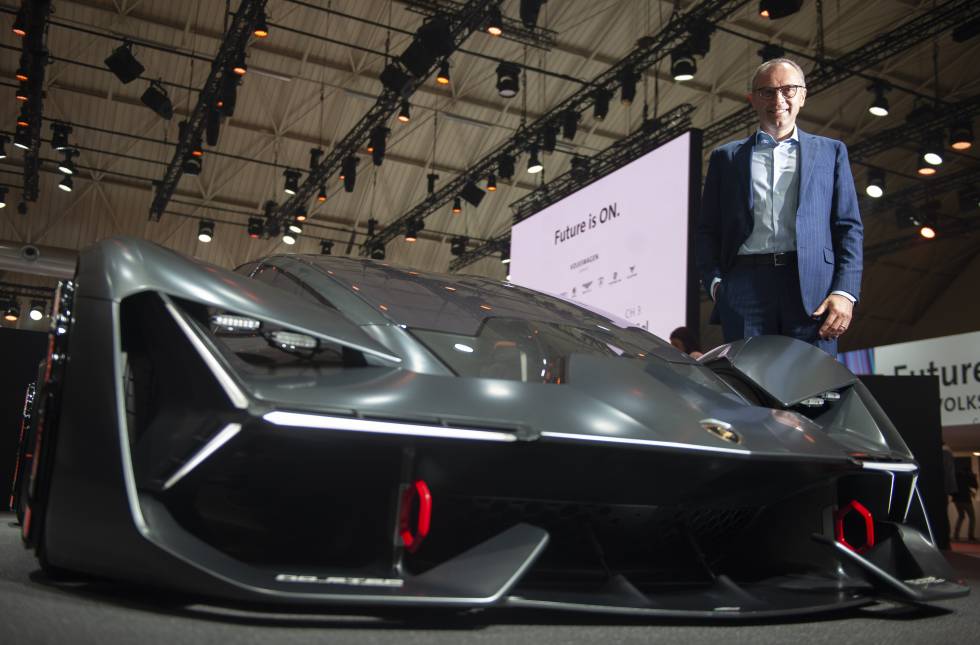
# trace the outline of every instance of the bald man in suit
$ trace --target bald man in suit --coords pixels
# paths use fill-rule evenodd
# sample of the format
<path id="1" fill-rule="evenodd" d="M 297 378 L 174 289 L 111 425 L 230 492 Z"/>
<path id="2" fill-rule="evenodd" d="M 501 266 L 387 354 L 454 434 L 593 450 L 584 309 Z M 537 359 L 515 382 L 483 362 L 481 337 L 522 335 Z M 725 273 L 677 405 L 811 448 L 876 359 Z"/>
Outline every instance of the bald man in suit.
<path id="1" fill-rule="evenodd" d="M 861 287 L 863 230 L 845 144 L 839 141 L 806 133 L 796 127 L 796 117 L 807 99 L 803 70 L 789 59 L 775 59 L 762 64 L 754 74 L 748 99 L 759 116 L 759 130 L 746 140 L 731 142 L 712 151 L 696 231 L 696 260 L 703 284 L 716 305 L 711 322 L 721 322 L 726 342 L 763 334 L 783 334 L 807 341 L 836 356 L 838 337 L 848 330 Z"/>

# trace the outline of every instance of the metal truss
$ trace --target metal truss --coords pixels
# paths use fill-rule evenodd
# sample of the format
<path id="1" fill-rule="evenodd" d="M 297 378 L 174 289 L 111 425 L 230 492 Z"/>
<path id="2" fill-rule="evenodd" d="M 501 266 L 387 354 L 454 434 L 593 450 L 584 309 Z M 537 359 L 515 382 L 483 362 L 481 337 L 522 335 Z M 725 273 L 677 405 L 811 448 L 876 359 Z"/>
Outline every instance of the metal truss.
<path id="1" fill-rule="evenodd" d="M 922 183 L 918 183 L 898 191 L 890 193 L 881 199 L 863 201 L 862 206 L 869 206 L 869 202 L 873 201 L 868 210 L 872 213 L 878 213 L 898 208 L 920 209 L 930 202 L 936 202 L 942 195 L 962 189 L 967 189 L 980 183 L 980 166 L 955 173 L 942 176 Z"/>
<path id="2" fill-rule="evenodd" d="M 418 78 L 412 78 L 400 93 L 385 87 L 373 107 L 360 120 L 309 173 L 294 195 L 279 207 L 275 215 L 281 222 L 286 221 L 298 207 L 309 202 L 319 188 L 334 171 L 338 169 L 344 159 L 360 150 L 373 128 L 383 125 L 399 108 L 401 100 L 410 96 L 438 66 L 439 61 L 435 61 L 426 74 Z M 448 20 L 453 49 L 457 48 L 483 21 L 488 9 L 499 6 L 499 1 L 470 0 L 464 5 L 456 5 L 459 10 L 444 17 Z"/>
<path id="3" fill-rule="evenodd" d="M 670 54 L 671 50 L 687 40 L 691 32 L 723 20 L 746 4 L 748 0 L 709 0 L 694 4 L 688 12 L 675 16 L 656 35 L 642 39 L 628 55 L 595 78 L 591 83 L 571 95 L 533 123 L 520 128 L 511 139 L 507 140 L 410 210 L 398 218 L 368 242 L 375 244 L 386 244 L 403 232 L 407 224 L 422 219 L 435 212 L 456 196 L 467 183 L 477 181 L 495 168 L 499 158 L 505 155 L 516 156 L 528 149 L 541 138 L 546 128 L 558 126 L 563 113 L 572 111 L 580 114 L 593 105 L 598 92 L 612 92 L 619 86 L 623 72 L 639 73 Z M 360 251 L 366 255 L 372 244 L 365 244 Z"/>
<path id="4" fill-rule="evenodd" d="M 852 76 L 941 33 L 980 16 L 980 4 L 974 0 L 950 0 L 903 24 L 835 60 L 824 59 L 807 78 L 807 92 L 809 96 L 829 88 Z M 755 123 L 757 118 L 753 109 L 747 106 L 721 119 L 705 129 L 703 142 L 706 149 L 723 142 Z"/>
<path id="5" fill-rule="evenodd" d="M 667 112 L 654 123 L 638 130 L 627 138 L 616 142 L 589 159 L 588 176 L 578 176 L 575 170 L 571 170 L 538 188 L 510 205 L 514 212 L 514 224 L 522 221 L 535 213 L 603 177 L 661 145 L 679 136 L 690 128 L 690 117 L 695 109 L 692 105 L 684 103 Z M 450 271 L 455 272 L 495 252 L 508 248 L 511 235 L 508 231 L 461 255 L 450 263 Z"/>
<path id="6" fill-rule="evenodd" d="M 232 73 L 230 69 L 235 57 L 243 51 L 247 45 L 260 12 L 264 11 L 267 0 L 242 0 L 234 16 L 217 54 L 212 63 L 210 73 L 202 89 L 199 93 L 197 102 L 188 120 L 182 137 L 178 140 L 174 154 L 161 180 L 155 184 L 155 193 L 150 208 L 150 220 L 159 221 L 183 173 L 183 163 L 190 155 L 191 149 L 195 142 L 201 139 L 208 113 L 216 103 L 222 80 L 225 74 Z"/>
<path id="7" fill-rule="evenodd" d="M 980 229 L 980 217 L 957 219 L 944 223 L 936 239 L 927 241 L 922 239 L 917 231 L 876 244 L 865 248 L 863 253 L 864 261 L 866 265 L 886 256 L 912 247 L 918 244 L 934 244 L 941 241 L 959 239 Z"/>
<path id="8" fill-rule="evenodd" d="M 847 149 L 851 161 L 868 158 L 886 150 L 911 143 L 920 143 L 929 135 L 959 121 L 973 119 L 980 111 L 980 95 L 974 95 L 958 102 L 944 106 L 941 110 L 932 112 L 925 118 L 908 120 L 901 125 L 877 132 Z"/>
<path id="9" fill-rule="evenodd" d="M 537 48 L 547 50 L 554 46 L 557 38 L 557 32 L 540 27 L 527 27 L 522 21 L 502 16 L 503 33 L 501 37 Z M 411 11 L 428 16 L 458 12 L 463 4 L 452 0 L 405 0 L 406 7 Z M 481 25 L 475 25 L 477 29 Z"/>
<path id="10" fill-rule="evenodd" d="M 46 44 L 48 19 L 51 9 L 49 0 L 25 0 L 22 4 L 27 33 L 23 38 L 21 54 L 21 65 L 27 68 L 28 76 L 28 100 L 24 108 L 28 124 L 29 147 L 25 152 L 23 166 L 23 187 L 22 200 L 35 202 L 39 194 L 39 176 L 44 77 L 48 56 Z"/>

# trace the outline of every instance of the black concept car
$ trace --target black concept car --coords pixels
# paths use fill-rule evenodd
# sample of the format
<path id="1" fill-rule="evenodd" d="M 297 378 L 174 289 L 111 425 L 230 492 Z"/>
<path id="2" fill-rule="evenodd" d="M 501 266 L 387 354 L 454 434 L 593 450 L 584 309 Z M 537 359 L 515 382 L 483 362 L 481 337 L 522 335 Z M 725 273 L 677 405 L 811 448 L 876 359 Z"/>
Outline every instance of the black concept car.
<path id="1" fill-rule="evenodd" d="M 784 616 L 853 607 L 882 598 L 917 603 L 966 595 L 935 545 L 917 486 L 917 465 L 894 427 L 861 383 L 843 366 L 809 345 L 781 337 L 762 337 L 718 347 L 696 362 L 650 333 L 553 297 L 484 278 L 427 274 L 366 260 L 313 255 L 276 256 L 228 271 L 136 239 L 109 239 L 82 253 L 75 278 L 59 285 L 47 354 L 25 413 L 24 449 L 16 492 L 24 539 L 48 572 L 68 571 L 234 602 L 322 607 L 526 607 L 658 616 L 717 617 Z"/>

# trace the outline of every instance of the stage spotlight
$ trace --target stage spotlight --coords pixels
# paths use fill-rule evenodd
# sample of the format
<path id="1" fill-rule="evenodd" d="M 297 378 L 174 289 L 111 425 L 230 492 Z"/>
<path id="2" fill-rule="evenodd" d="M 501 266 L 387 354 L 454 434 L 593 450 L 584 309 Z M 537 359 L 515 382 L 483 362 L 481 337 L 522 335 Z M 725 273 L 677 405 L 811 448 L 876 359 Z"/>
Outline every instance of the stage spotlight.
<path id="1" fill-rule="evenodd" d="M 64 150 L 69 147 L 68 139 L 72 129 L 70 125 L 64 123 L 56 122 L 51 124 L 50 128 L 52 133 L 51 145 L 53 149 L 60 151 Z"/>
<path id="2" fill-rule="evenodd" d="M 418 234 L 418 230 L 415 222 L 413 221 L 406 224 L 406 228 L 404 238 L 405 241 L 409 243 L 413 243 L 417 241 Z"/>
<path id="3" fill-rule="evenodd" d="M 427 182 L 427 193 L 431 195 L 435 192 L 435 184 L 439 177 L 436 173 L 430 173 L 426 176 Z"/>
<path id="4" fill-rule="evenodd" d="M 521 20 L 528 28 L 533 29 L 537 22 L 542 4 L 544 0 L 521 0 L 519 8 L 519 13 Z"/>
<path id="5" fill-rule="evenodd" d="M 671 74 L 674 80 L 680 82 L 688 81 L 694 78 L 697 69 L 694 57 L 686 46 L 681 46 L 674 49 L 671 53 Z"/>
<path id="6" fill-rule="evenodd" d="M 778 45 L 770 43 L 767 43 L 761 48 L 757 52 L 763 62 L 766 62 L 773 59 L 785 57 L 786 53 L 784 48 Z"/>
<path id="7" fill-rule="evenodd" d="M 296 243 L 297 239 L 295 234 L 289 231 L 284 232 L 281 239 L 283 243 L 289 245 L 293 245 Z"/>
<path id="8" fill-rule="evenodd" d="M 521 70 L 520 66 L 514 63 L 506 62 L 501 62 L 497 68 L 497 80 L 496 87 L 500 96 L 506 98 L 512 98 L 518 94 L 520 87 L 520 76 Z"/>
<path id="9" fill-rule="evenodd" d="M 370 217 L 367 222 L 367 231 L 366 235 L 368 238 L 372 238 L 376 235 L 377 231 L 378 224 L 378 220 L 372 217 Z"/>
<path id="10" fill-rule="evenodd" d="M 210 243 L 213 238 L 215 227 L 214 222 L 209 220 L 203 220 L 199 222 L 198 233 L 198 240 L 203 243 Z"/>
<path id="11" fill-rule="evenodd" d="M 871 168 L 868 172 L 868 183 L 866 187 L 866 194 L 870 197 L 877 199 L 883 196 L 885 188 L 885 174 L 883 170 L 876 168 Z"/>
<path id="12" fill-rule="evenodd" d="M 929 217 L 919 226 L 919 233 L 922 238 L 931 240 L 937 237 L 938 230 L 934 218 Z"/>
<path id="13" fill-rule="evenodd" d="M 772 20 L 786 17 L 800 11 L 802 4 L 802 0 L 761 0 L 759 3 L 759 16 Z"/>
<path id="14" fill-rule="evenodd" d="M 538 150 L 537 146 L 532 146 L 530 149 L 530 155 L 527 168 L 527 172 L 530 174 L 536 174 L 541 172 L 544 168 L 538 157 Z"/>
<path id="15" fill-rule="evenodd" d="M 263 220 L 259 217 L 250 217 L 248 220 L 248 225 L 247 229 L 249 238 L 258 239 L 262 236 L 263 230 Z"/>
<path id="16" fill-rule="evenodd" d="M 497 188 L 495 175 L 492 173 L 488 175 L 486 182 L 486 190 L 489 192 L 496 192 Z"/>
<path id="17" fill-rule="evenodd" d="M 593 95 L 594 103 L 593 116 L 595 120 L 602 121 L 607 117 L 611 93 L 605 89 L 600 89 L 595 91 Z"/>
<path id="18" fill-rule="evenodd" d="M 262 39 L 268 37 L 269 33 L 266 14 L 263 8 L 258 15 L 253 31 L 253 35 L 257 38 Z"/>
<path id="19" fill-rule="evenodd" d="M 182 164 L 182 169 L 184 173 L 190 176 L 200 176 L 202 169 L 202 159 L 195 157 L 187 157 Z"/>
<path id="20" fill-rule="evenodd" d="M 577 155 L 571 159 L 571 169 L 570 171 L 573 178 L 580 181 L 584 180 L 589 176 L 590 170 L 589 159 Z"/>
<path id="21" fill-rule="evenodd" d="M 500 10 L 498 6 L 492 6 L 488 11 L 487 18 L 485 24 L 486 31 L 491 35 L 497 37 L 501 36 L 503 32 L 503 22 Z"/>
<path id="22" fill-rule="evenodd" d="M 474 207 L 478 207 L 485 195 L 485 192 L 478 187 L 473 181 L 469 181 L 460 189 L 460 196 L 466 201 Z"/>
<path id="23" fill-rule="evenodd" d="M 28 128 L 23 126 L 17 125 L 13 142 L 14 146 L 24 150 L 30 150 L 30 134 Z"/>
<path id="24" fill-rule="evenodd" d="M 950 129 L 950 147 L 955 150 L 960 151 L 969 150 L 972 146 L 974 138 L 972 124 L 968 121 L 961 121 L 953 124 Z"/>
<path id="25" fill-rule="evenodd" d="M 7 156 L 5 145 L 9 142 L 9 138 L 5 135 L 0 135 L 0 159 L 5 159 Z"/>
<path id="26" fill-rule="evenodd" d="M 542 131 L 542 143 L 541 148 L 544 153 L 549 154 L 554 152 L 557 141 L 557 127 L 550 125 L 546 125 Z"/>
<path id="27" fill-rule="evenodd" d="M 513 156 L 506 154 L 502 154 L 498 159 L 498 176 L 506 181 L 511 180 L 514 174 L 516 161 Z"/>
<path id="28" fill-rule="evenodd" d="M 889 105 L 884 93 L 889 90 L 890 86 L 886 83 L 881 81 L 876 81 L 867 88 L 875 94 L 871 104 L 868 109 L 869 113 L 878 117 L 883 117 L 889 115 Z"/>
<path id="29" fill-rule="evenodd" d="M 19 319 L 20 311 L 16 299 L 12 299 L 7 302 L 3 317 L 6 322 L 15 322 Z"/>
<path id="30" fill-rule="evenodd" d="M 448 59 L 443 59 L 440 65 L 439 70 L 436 77 L 436 82 L 442 85 L 446 85 L 450 84 L 450 79 L 449 64 Z"/>
<path id="31" fill-rule="evenodd" d="M 327 200 L 327 196 L 326 189 L 325 185 L 321 184 L 317 198 L 318 203 L 323 203 Z"/>
<path id="32" fill-rule="evenodd" d="M 298 189 L 298 184 L 301 174 L 300 172 L 294 169 L 287 169 L 283 171 L 284 181 L 284 192 L 289 195 L 295 195 Z"/>
<path id="33" fill-rule="evenodd" d="M 457 195 L 454 199 L 451 211 L 454 215 L 462 212 L 461 199 Z"/>
<path id="34" fill-rule="evenodd" d="M 287 225 L 287 229 L 289 232 L 298 235 L 302 234 L 303 228 L 302 221 L 297 217 Z"/>
<path id="35" fill-rule="evenodd" d="M 636 85 L 638 78 L 636 73 L 631 69 L 623 69 L 620 75 L 621 91 L 621 103 L 627 106 L 631 105 L 635 98 L 637 89 Z"/>
<path id="36" fill-rule="evenodd" d="M 66 174 L 63 179 L 58 186 L 62 191 L 67 192 L 72 192 L 73 188 L 73 183 L 72 176 Z"/>
<path id="37" fill-rule="evenodd" d="M 928 136 L 922 152 L 922 159 L 927 163 L 934 166 L 940 165 L 944 162 L 942 147 L 939 142 L 939 137 L 934 133 Z"/>
<path id="38" fill-rule="evenodd" d="M 30 126 L 30 121 L 29 116 L 27 112 L 27 105 L 23 106 L 19 115 L 17 118 L 16 123 L 17 126 L 26 128 Z"/>
<path id="39" fill-rule="evenodd" d="M 342 178 L 345 192 L 352 193 L 356 183 L 356 177 L 358 158 L 352 155 L 348 155 L 342 163 Z"/>
<path id="40" fill-rule="evenodd" d="M 294 214 L 295 219 L 299 222 L 303 222 L 307 221 L 308 217 L 308 213 L 306 207 L 301 205 L 295 209 Z"/>
<path id="41" fill-rule="evenodd" d="M 311 173 L 316 170 L 319 165 L 324 152 L 322 148 L 316 147 L 318 148 L 310 148 L 310 154 L 309 169 Z"/>
<path id="42" fill-rule="evenodd" d="M 190 148 L 190 154 L 192 157 L 199 158 L 203 157 L 204 153 L 202 143 L 200 137 L 196 137 L 191 143 Z"/>
<path id="43" fill-rule="evenodd" d="M 410 105 L 407 99 L 403 99 L 401 103 L 401 107 L 399 113 L 397 117 L 398 121 L 405 123 L 409 123 L 411 119 L 410 110 Z"/>
<path id="44" fill-rule="evenodd" d="M 321 240 L 320 244 L 321 254 L 326 255 L 331 255 L 333 246 L 334 246 L 334 242 L 330 240 Z"/>
<path id="45" fill-rule="evenodd" d="M 386 139 L 391 130 L 382 126 L 378 126 L 373 128 L 370 134 L 368 149 L 372 156 L 372 161 L 375 166 L 382 166 L 386 152 Z"/>
<path id="46" fill-rule="evenodd" d="M 16 12 L 11 29 L 14 34 L 19 37 L 25 37 L 27 34 L 25 13 L 23 7 Z"/>
<path id="47" fill-rule="evenodd" d="M 33 300 L 29 312 L 29 318 L 34 321 L 39 321 L 43 319 L 45 315 L 45 302 L 41 300 Z"/>
<path id="48" fill-rule="evenodd" d="M 163 85 L 158 81 L 151 81 L 147 89 L 141 97 L 141 102 L 162 118 L 169 120 L 173 117 L 173 106 Z"/>
<path id="49" fill-rule="evenodd" d="M 456 236 L 450 239 L 450 251 L 452 256 L 459 256 L 464 254 L 469 241 L 467 236 Z"/>
<path id="50" fill-rule="evenodd" d="M 241 51 L 236 57 L 232 67 L 232 72 L 236 75 L 240 77 L 244 76 L 247 72 L 246 56 L 244 51 Z"/>
<path id="51" fill-rule="evenodd" d="M 386 256 L 386 249 L 384 244 L 379 241 L 373 244 L 371 249 L 370 254 L 371 259 L 378 260 L 385 260 Z"/>
<path id="52" fill-rule="evenodd" d="M 237 99 L 237 89 L 240 81 L 238 76 L 232 73 L 226 73 L 222 77 L 216 105 L 223 115 L 230 118 L 234 115 Z"/>
<path id="53" fill-rule="evenodd" d="M 5 186 L 0 186 L 0 209 L 5 208 L 7 204 L 6 203 L 8 188 Z"/>
<path id="54" fill-rule="evenodd" d="M 15 99 L 20 102 L 26 102 L 30 99 L 29 88 L 28 83 L 22 81 L 18 83 L 18 88 L 15 92 Z"/>
<path id="55" fill-rule="evenodd" d="M 503 264 L 510 264 L 511 260 L 510 255 L 510 248 L 509 243 L 505 242 L 500 250 L 501 262 Z"/>
<path id="56" fill-rule="evenodd" d="M 58 170 L 66 175 L 74 175 L 76 172 L 76 168 L 72 160 L 72 157 L 77 156 L 78 152 L 73 149 L 69 148 L 63 150 L 64 159 L 58 164 Z"/>
<path id="57" fill-rule="evenodd" d="M 132 52 L 132 43 L 125 41 L 120 45 L 103 61 L 106 66 L 123 84 L 127 84 L 139 77 L 145 70 L 144 66 L 136 59 Z"/>
<path id="58" fill-rule="evenodd" d="M 569 140 L 573 140 L 577 132 L 577 127 L 580 117 L 579 113 L 574 110 L 566 110 L 562 115 L 562 137 Z"/>

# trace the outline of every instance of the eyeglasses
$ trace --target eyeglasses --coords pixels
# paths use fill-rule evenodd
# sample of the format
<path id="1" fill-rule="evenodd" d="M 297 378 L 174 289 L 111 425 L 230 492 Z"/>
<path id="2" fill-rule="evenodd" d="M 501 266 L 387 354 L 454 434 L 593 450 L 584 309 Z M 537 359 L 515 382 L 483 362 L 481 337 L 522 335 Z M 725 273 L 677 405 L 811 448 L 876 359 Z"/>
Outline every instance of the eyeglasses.
<path id="1" fill-rule="evenodd" d="M 804 85 L 784 85 L 776 87 L 762 87 L 753 89 L 754 93 L 761 98 L 768 100 L 775 98 L 778 91 L 785 99 L 790 99 L 795 97 L 799 89 L 805 89 Z"/>

